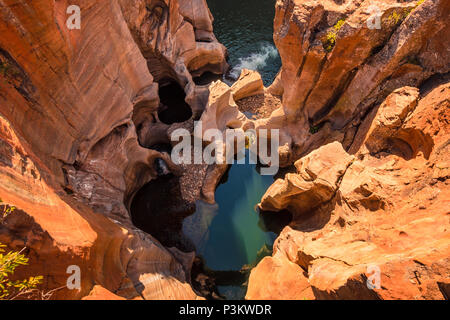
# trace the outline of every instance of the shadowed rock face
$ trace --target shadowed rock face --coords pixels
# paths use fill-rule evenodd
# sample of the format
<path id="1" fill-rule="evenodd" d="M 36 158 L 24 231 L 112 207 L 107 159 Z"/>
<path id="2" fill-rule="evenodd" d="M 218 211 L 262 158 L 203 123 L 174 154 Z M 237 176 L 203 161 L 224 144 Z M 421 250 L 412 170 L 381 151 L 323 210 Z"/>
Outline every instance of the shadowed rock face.
<path id="1" fill-rule="evenodd" d="M 88 294 L 95 283 L 125 298 L 195 298 L 187 276 L 189 266 L 181 265 L 182 255 L 175 257 L 150 236 L 133 227 L 127 208 L 134 193 L 157 174 L 156 160 L 162 158 L 173 173 L 177 170 L 166 154 L 140 146 L 166 142 L 168 126 L 160 122 L 156 114 L 159 106 L 158 81 L 167 78 L 174 79 L 186 96 L 186 106 L 201 113 L 203 100 L 197 100 L 195 85 L 191 78 L 207 71 L 220 74 L 226 67 L 225 49 L 212 34 L 212 18 L 205 1 L 160 0 L 108 1 L 79 0 L 74 3 L 81 8 L 81 30 L 69 30 L 66 26 L 68 2 L 43 0 L 19 3 L 0 0 L 0 64 L 0 108 L 1 120 L 0 151 L 1 199 L 18 208 L 19 214 L 8 219 L 0 228 L 0 242 L 8 244 L 13 250 L 27 245 L 31 259 L 30 273 L 52 275 L 43 287 L 49 289 L 63 286 L 67 278 L 65 271 L 69 264 L 81 266 L 83 277 L 81 291 L 58 290 L 54 296 L 60 298 L 79 298 Z M 103 292 L 97 288 L 93 295 Z M 19 242 L 14 235 L 21 235 Z"/>
<path id="2" fill-rule="evenodd" d="M 170 125 L 174 123 L 180 123 L 184 122 L 188 120 L 192 117 L 192 111 L 189 105 L 184 100 L 186 96 L 183 88 L 179 86 L 175 81 L 169 81 L 161 85 L 159 90 L 160 104 L 158 111 L 158 117 L 161 122 Z"/>
<path id="3" fill-rule="evenodd" d="M 129 26 L 131 33 L 147 62 L 148 68 L 157 83 L 168 77 L 177 81 L 186 93 L 186 101 L 191 107 L 195 114 L 200 114 L 203 110 L 205 101 L 199 92 L 192 78 L 200 76 L 206 72 L 221 74 L 225 72 L 228 66 L 225 60 L 226 50 L 224 46 L 218 42 L 213 33 L 212 23 L 213 19 L 205 0 L 154 0 L 150 1 L 136 0 L 120 0 L 123 15 Z"/>

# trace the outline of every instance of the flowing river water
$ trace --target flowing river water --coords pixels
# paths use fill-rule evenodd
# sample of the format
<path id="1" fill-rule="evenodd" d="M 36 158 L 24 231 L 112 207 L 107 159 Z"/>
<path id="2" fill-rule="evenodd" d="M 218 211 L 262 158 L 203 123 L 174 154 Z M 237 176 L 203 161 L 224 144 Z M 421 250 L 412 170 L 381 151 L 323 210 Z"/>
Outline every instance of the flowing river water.
<path id="1" fill-rule="evenodd" d="M 261 213 L 255 208 L 268 188 L 274 181 L 274 177 L 260 175 L 257 165 L 249 164 L 249 156 L 247 151 L 245 164 L 233 164 L 224 176 L 215 193 L 216 204 L 212 205 L 198 200 L 195 206 L 177 200 L 178 179 L 170 175 L 152 181 L 137 193 L 131 209 L 135 225 L 154 236 L 168 247 L 177 246 L 185 252 L 195 250 L 203 265 L 201 270 L 209 270 L 216 274 L 227 274 L 227 280 L 216 282 L 218 294 L 227 299 L 244 299 L 247 290 L 246 281 L 250 271 L 263 257 L 271 254 L 273 243 L 282 225 L 288 222 L 273 221 L 274 215 Z M 224 78 L 226 82 L 230 83 L 237 79 L 242 68 L 260 71 L 266 86 L 270 85 L 278 72 L 281 65 L 280 59 L 272 39 L 275 0 L 206 0 L 215 19 L 214 28 L 217 39 L 227 47 L 230 70 Z M 186 240 L 189 244 L 185 247 Z M 164 151 L 170 152 L 170 148 Z"/>

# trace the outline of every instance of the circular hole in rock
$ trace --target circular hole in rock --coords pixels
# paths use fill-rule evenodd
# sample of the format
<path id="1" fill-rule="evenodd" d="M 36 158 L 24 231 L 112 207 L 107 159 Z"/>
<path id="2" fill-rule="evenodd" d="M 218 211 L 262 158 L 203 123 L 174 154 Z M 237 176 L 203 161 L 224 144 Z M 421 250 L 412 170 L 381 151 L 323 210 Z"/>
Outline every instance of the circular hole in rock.
<path id="1" fill-rule="evenodd" d="M 155 150 L 159 152 L 164 152 L 169 154 L 170 155 L 172 151 L 172 147 L 171 144 L 167 143 L 157 143 L 150 146 L 149 149 L 151 149 Z"/>
<path id="2" fill-rule="evenodd" d="M 156 158 L 154 164 L 155 168 L 158 175 L 158 176 L 162 176 L 170 174 L 170 170 L 167 164 L 163 159 L 159 158 Z M 152 149 L 162 153 L 166 153 L 170 155 L 172 151 L 172 147 L 170 144 L 164 143 L 159 143 L 151 146 L 150 149 Z"/>

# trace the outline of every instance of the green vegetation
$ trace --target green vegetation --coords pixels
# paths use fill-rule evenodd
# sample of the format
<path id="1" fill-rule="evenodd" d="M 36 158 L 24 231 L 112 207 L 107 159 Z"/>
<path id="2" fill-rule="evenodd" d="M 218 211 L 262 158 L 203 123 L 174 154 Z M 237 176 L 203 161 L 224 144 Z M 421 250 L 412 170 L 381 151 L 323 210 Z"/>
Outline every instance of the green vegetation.
<path id="1" fill-rule="evenodd" d="M 3 222 L 6 217 L 10 214 L 14 212 L 15 208 L 13 205 L 13 207 L 7 206 L 5 205 L 1 211 L 0 218 L 0 222 Z M 1 199 L 0 200 L 0 206 L 3 203 Z"/>
<path id="2" fill-rule="evenodd" d="M 338 32 L 340 31 L 342 27 L 345 23 L 345 19 L 341 19 L 330 29 L 322 41 L 324 48 L 327 52 L 331 52 L 334 47 L 336 43 Z"/>
<path id="3" fill-rule="evenodd" d="M 10 251 L 6 253 L 4 244 L 0 243 L 0 300 L 11 300 L 31 294 L 43 280 L 42 276 L 29 277 L 28 279 L 20 280 L 11 280 L 10 278 L 18 267 L 28 265 L 29 259 L 22 253 L 26 248 L 19 251 Z M 4 204 L 0 198 L 0 203 L 3 207 L 0 211 L 0 222 L 3 223 L 6 217 L 15 211 L 15 207 L 11 207 Z"/>
<path id="4" fill-rule="evenodd" d="M 7 299 L 15 299 L 30 293 L 42 282 L 43 278 L 42 276 L 30 277 L 28 279 L 12 281 L 10 278 L 14 273 L 17 267 L 27 265 L 29 259 L 22 254 L 24 248 L 20 251 L 11 251 L 5 254 L 4 254 L 6 246 L 0 243 L 0 300 Z"/>

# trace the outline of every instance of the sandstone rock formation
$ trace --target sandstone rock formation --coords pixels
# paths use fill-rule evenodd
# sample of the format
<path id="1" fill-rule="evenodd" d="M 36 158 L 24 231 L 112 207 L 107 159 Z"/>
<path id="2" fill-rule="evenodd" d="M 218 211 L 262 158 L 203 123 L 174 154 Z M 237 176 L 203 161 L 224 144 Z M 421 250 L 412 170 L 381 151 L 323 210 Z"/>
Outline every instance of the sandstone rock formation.
<path id="1" fill-rule="evenodd" d="M 240 76 L 236 82 L 232 86 L 233 97 L 235 101 L 240 100 L 244 98 L 264 93 L 264 85 L 261 76 L 258 72 L 249 70 L 244 68 L 241 72 Z"/>
<path id="2" fill-rule="evenodd" d="M 190 288 L 183 268 L 172 255 L 153 238 L 125 223 L 121 223 L 98 212 L 75 200 L 65 192 L 53 177 L 51 172 L 45 168 L 36 156 L 27 150 L 29 146 L 20 142 L 20 138 L 10 129 L 10 123 L 1 117 L 1 132 L 2 150 L 11 152 L 2 152 L 0 193 L 5 205 L 14 205 L 17 209 L 3 221 L 0 230 L 0 242 L 6 244 L 12 249 L 25 247 L 31 263 L 26 269 L 18 270 L 17 276 L 44 275 L 44 291 L 57 289 L 52 297 L 62 299 L 77 299 L 89 294 L 94 285 L 99 284 L 113 293 L 128 298 L 196 298 L 195 294 Z M 81 290 L 70 290 L 65 287 L 68 276 L 67 268 L 72 265 L 80 266 L 81 272 Z M 162 274 L 166 275 L 165 280 L 159 280 Z"/>
<path id="3" fill-rule="evenodd" d="M 260 209 L 267 211 L 279 211 L 286 209 L 296 215 L 309 212 L 310 210 L 320 206 L 329 201 L 334 197 L 339 187 L 340 182 L 346 170 L 352 163 L 354 158 L 346 153 L 339 142 L 335 142 L 319 149 L 294 163 L 297 170 L 297 174 L 287 173 L 284 179 L 279 179 L 269 188 L 259 204 Z"/>
<path id="4" fill-rule="evenodd" d="M 155 81 L 162 84 L 168 80 L 173 80 L 179 83 L 184 89 L 186 93 L 186 100 L 197 115 L 202 112 L 204 105 L 204 99 L 198 90 L 203 91 L 203 88 L 197 88 L 191 78 L 202 75 L 206 71 L 223 74 L 227 67 L 225 60 L 226 48 L 218 42 L 213 33 L 212 23 L 213 19 L 205 0 L 168 0 L 162 1 L 120 0 L 123 15 L 128 25 L 132 35 L 147 62 L 148 68 Z"/>
<path id="5" fill-rule="evenodd" d="M 448 163 L 449 105 L 449 45 L 442 42 L 448 27 L 449 1 L 335 1 L 279 0 L 276 5 L 275 30 L 274 38 L 282 59 L 282 68 L 269 91 L 283 95 L 283 107 L 266 120 L 267 126 L 285 131 L 286 145 L 280 148 L 280 156 L 285 156 L 285 164 L 295 161 L 296 173 L 289 173 L 272 185 L 261 200 L 260 208 L 284 214 L 283 209 L 294 213 L 292 223 L 282 231 L 274 246 L 273 256 L 265 258 L 252 272 L 246 299 L 448 299 L 450 274 L 449 261 L 450 256 Z M 370 28 L 370 20 L 379 8 L 381 28 Z M 374 281 L 380 271 L 380 287 Z"/>
<path id="6" fill-rule="evenodd" d="M 80 291 L 64 288 L 55 292 L 54 297 L 77 299 L 89 294 L 96 284 L 117 295 L 127 298 L 158 299 L 197 298 L 189 284 L 188 271 L 174 254 L 149 235 L 137 230 L 131 223 L 128 207 L 135 192 L 156 175 L 155 160 L 162 159 L 172 171 L 177 171 L 167 154 L 141 147 L 152 145 L 146 138 L 153 135 L 153 141 L 166 140 L 170 128 L 159 121 L 157 114 L 159 104 L 158 87 L 170 82 L 179 85 L 186 94 L 186 100 L 194 112 L 201 112 L 203 101 L 199 100 L 193 78 L 206 71 L 221 73 L 226 68 L 225 49 L 212 34 L 212 18 L 205 1 L 171 0 L 100 1 L 82 0 L 71 3 L 81 8 L 81 29 L 67 29 L 69 2 L 43 0 L 19 3 L 6 0 L 0 2 L 0 99 L 1 129 L 0 198 L 8 205 L 14 205 L 18 210 L 0 226 L 0 241 L 13 249 L 27 247 L 31 267 L 26 272 L 45 275 L 44 291 L 66 286 L 68 264 L 81 266 L 82 286 Z"/>
<path id="7" fill-rule="evenodd" d="M 297 174 L 287 174 L 285 180 L 277 180 L 262 199 L 261 207 L 276 211 L 286 208 L 297 212 L 291 224 L 283 230 L 275 244 L 273 257 L 265 258 L 252 272 L 246 299 L 449 299 L 450 249 L 449 209 L 450 201 L 449 174 L 450 164 L 448 160 L 450 125 L 448 112 L 450 105 L 450 81 L 427 92 L 422 89 L 422 97 L 416 88 L 407 87 L 394 91 L 366 120 L 360 128 L 352 147 L 355 158 L 339 148 L 337 142 L 322 147 L 296 162 Z M 380 273 L 380 286 L 372 290 L 367 285 L 366 281 L 372 281 L 377 269 Z M 272 271 L 272 266 L 277 266 L 276 272 Z M 314 202 L 307 201 L 316 198 Z"/>
<path id="8" fill-rule="evenodd" d="M 98 285 L 96 285 L 92 290 L 89 295 L 82 298 L 82 300 L 125 300 L 125 298 L 116 295 L 112 293 L 108 290 Z"/>
<path id="9" fill-rule="evenodd" d="M 283 300 L 301 300 L 314 298 L 311 288 L 307 279 L 303 274 L 303 269 L 297 264 L 290 261 L 284 256 L 276 256 L 272 257 L 265 257 L 252 272 L 249 280 L 250 284 L 246 295 L 246 299 L 251 300 L 272 300 L 276 299 Z M 260 280 L 266 278 L 265 282 Z"/>
<path id="10" fill-rule="evenodd" d="M 202 128 L 193 132 L 198 139 L 203 139 L 203 144 L 209 144 L 215 142 L 215 137 L 207 137 L 208 130 L 214 129 L 218 130 L 222 133 L 221 140 L 224 145 L 224 153 L 222 157 L 221 164 L 214 164 L 210 165 L 206 176 L 203 181 L 202 194 L 202 199 L 209 203 L 214 203 L 214 193 L 221 178 L 229 166 L 226 157 L 234 156 L 238 150 L 230 150 L 230 146 L 226 145 L 227 140 L 226 129 L 233 129 L 242 133 L 242 137 L 246 139 L 243 135 L 250 130 L 254 130 L 256 143 L 260 143 L 260 129 L 269 129 L 282 125 L 274 119 L 283 119 L 282 116 L 277 118 L 276 111 L 282 111 L 281 107 L 277 108 L 269 117 L 250 118 L 241 111 L 235 100 L 238 97 L 244 93 L 248 97 L 252 97 L 259 94 L 264 88 L 260 75 L 255 72 L 251 72 L 244 70 L 239 80 L 231 87 L 221 81 L 217 81 L 212 83 L 209 88 L 210 92 L 209 99 L 204 112 L 200 119 Z M 263 104 L 265 103 L 263 95 Z"/>

